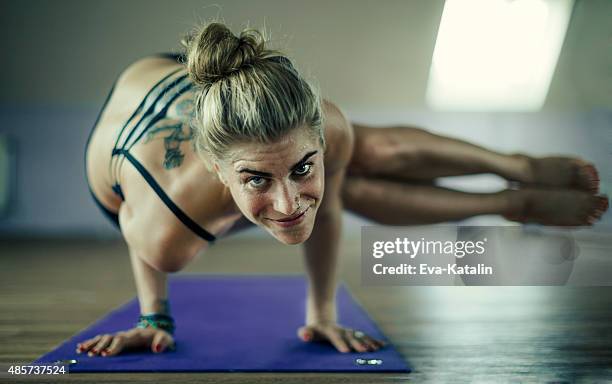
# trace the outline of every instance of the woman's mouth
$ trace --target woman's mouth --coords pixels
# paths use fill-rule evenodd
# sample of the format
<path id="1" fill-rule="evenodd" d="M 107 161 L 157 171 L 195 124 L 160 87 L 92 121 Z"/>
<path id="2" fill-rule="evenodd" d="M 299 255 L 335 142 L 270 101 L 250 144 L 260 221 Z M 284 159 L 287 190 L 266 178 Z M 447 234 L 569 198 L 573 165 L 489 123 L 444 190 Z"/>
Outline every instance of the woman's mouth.
<path id="1" fill-rule="evenodd" d="M 291 227 L 303 222 L 306 213 L 309 209 L 309 207 L 301 213 L 297 215 L 288 218 L 275 220 L 273 219 L 269 219 L 277 225 L 284 228 Z"/>

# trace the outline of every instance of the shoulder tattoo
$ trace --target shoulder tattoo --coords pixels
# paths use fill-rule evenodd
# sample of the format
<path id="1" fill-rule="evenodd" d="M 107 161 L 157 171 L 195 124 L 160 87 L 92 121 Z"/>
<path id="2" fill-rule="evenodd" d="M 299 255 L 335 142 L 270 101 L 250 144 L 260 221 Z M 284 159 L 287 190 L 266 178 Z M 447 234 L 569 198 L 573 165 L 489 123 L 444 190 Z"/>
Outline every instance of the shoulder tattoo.
<path id="1" fill-rule="evenodd" d="M 183 141 L 192 141 L 194 134 L 193 128 L 190 123 L 193 116 L 193 102 L 189 97 L 178 102 L 176 106 L 177 111 L 182 120 L 187 120 L 187 122 L 173 120 L 173 122 L 153 127 L 147 132 L 144 143 L 150 142 L 158 137 L 158 135 L 163 135 L 165 152 L 163 163 L 164 169 L 169 170 L 178 167 L 183 163 L 184 155 L 180 147 Z"/>

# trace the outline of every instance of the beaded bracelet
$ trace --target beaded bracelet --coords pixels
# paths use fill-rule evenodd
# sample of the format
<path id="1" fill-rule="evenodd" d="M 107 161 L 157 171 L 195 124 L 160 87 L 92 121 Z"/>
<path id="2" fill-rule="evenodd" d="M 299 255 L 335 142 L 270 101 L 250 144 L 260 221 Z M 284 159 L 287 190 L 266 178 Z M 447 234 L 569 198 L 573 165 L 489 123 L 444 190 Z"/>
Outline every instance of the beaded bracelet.
<path id="1" fill-rule="evenodd" d="M 144 328 L 151 327 L 164 330 L 172 335 L 174 334 L 175 327 L 174 320 L 170 315 L 157 313 L 145 315 L 140 315 L 137 324 L 137 328 Z"/>

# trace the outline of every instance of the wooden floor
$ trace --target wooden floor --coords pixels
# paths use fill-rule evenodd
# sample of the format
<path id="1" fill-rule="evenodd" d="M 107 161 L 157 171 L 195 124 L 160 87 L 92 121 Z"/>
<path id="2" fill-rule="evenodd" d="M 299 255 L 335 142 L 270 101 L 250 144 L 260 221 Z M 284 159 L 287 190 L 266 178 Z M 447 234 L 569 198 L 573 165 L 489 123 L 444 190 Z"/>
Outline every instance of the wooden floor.
<path id="1" fill-rule="evenodd" d="M 58 378 L 62 382 L 156 382 L 171 383 L 290 382 L 313 383 L 444 382 L 612 382 L 612 288 L 532 287 L 362 287 L 360 280 L 359 241 L 347 241 L 344 246 L 341 276 L 372 317 L 415 369 L 412 374 L 219 374 L 71 374 Z M 1 381 L 18 382 L 53 381 L 53 377 L 8 377 L 5 372 L 9 365 L 29 363 L 135 295 L 126 247 L 121 242 L 74 240 L 0 240 L 0 347 Z M 220 242 L 186 269 L 185 273 L 284 274 L 302 272 L 300 248 L 283 246 L 273 241 L 231 238 Z"/>

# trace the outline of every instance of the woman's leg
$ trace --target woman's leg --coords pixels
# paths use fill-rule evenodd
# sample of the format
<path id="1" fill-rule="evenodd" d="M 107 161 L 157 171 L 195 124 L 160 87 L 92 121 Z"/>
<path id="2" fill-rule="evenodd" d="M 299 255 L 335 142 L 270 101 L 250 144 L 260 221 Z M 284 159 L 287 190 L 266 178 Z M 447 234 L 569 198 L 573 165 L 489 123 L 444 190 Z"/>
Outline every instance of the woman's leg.
<path id="1" fill-rule="evenodd" d="M 487 173 L 494 173 L 506 179 L 528 184 L 534 184 L 562 188 L 574 188 L 597 193 L 599 181 L 595 168 L 582 160 L 574 158 L 560 157 L 534 158 L 520 154 L 506 155 L 463 141 L 433 134 L 421 129 L 408 127 L 374 128 L 354 124 L 355 134 L 355 151 L 348 170 L 348 174 L 406 180 L 431 180 L 438 177 Z"/>
<path id="2" fill-rule="evenodd" d="M 345 180 L 343 190 L 343 203 L 345 208 L 359 215 L 384 225 L 406 225 L 434 223 L 464 219 L 472 216 L 486 214 L 503 214 L 510 210 L 509 201 L 501 193 L 487 194 L 478 194 L 461 192 L 425 184 L 420 185 L 399 181 L 347 176 Z"/>
<path id="3" fill-rule="evenodd" d="M 347 176 L 343 188 L 343 203 L 345 208 L 359 215 L 384 225 L 402 225 L 425 224 L 459 220 L 478 215 L 489 214 L 501 215 L 513 221 L 538 223 L 548 225 L 569 226 L 588 225 L 594 223 L 607 209 L 608 203 L 606 198 L 593 195 L 585 191 L 539 189 L 533 188 L 517 190 L 509 190 L 487 194 L 466 193 L 429 185 L 414 185 L 403 181 Z"/>

